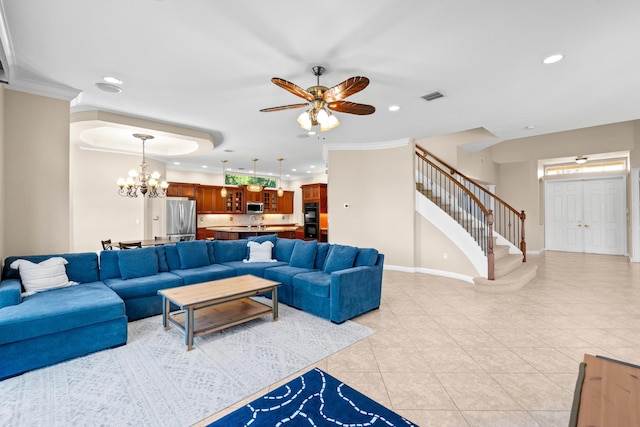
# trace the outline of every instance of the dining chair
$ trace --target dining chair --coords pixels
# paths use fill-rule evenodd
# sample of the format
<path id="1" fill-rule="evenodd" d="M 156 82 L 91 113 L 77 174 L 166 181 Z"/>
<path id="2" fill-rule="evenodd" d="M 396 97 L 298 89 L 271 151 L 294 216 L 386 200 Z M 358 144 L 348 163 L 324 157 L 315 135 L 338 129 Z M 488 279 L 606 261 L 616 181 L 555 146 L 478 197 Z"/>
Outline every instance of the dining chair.
<path id="1" fill-rule="evenodd" d="M 142 247 L 142 243 L 140 241 L 138 242 L 131 242 L 127 243 L 121 242 L 119 244 L 119 248 L 122 249 L 140 248 Z"/>
<path id="2" fill-rule="evenodd" d="M 104 251 L 105 250 L 112 250 L 113 248 L 112 244 L 111 239 L 106 239 L 108 240 L 102 240 L 101 243 Z"/>

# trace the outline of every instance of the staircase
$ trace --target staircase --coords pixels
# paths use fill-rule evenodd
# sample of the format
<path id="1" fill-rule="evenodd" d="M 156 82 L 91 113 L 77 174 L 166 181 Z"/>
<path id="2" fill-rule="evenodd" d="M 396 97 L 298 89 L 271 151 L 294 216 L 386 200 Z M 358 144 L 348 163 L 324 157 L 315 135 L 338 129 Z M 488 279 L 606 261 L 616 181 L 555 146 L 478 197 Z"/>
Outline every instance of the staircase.
<path id="1" fill-rule="evenodd" d="M 494 244 L 495 280 L 488 280 L 487 278 L 479 277 L 474 278 L 475 290 L 488 293 L 495 293 L 510 292 L 518 290 L 522 288 L 536 277 L 537 265 L 530 262 L 523 262 L 521 254 L 510 254 L 508 245 L 504 245 Z"/>
<path id="2" fill-rule="evenodd" d="M 475 289 L 482 292 L 495 293 L 515 291 L 522 288 L 536 276 L 537 265 L 526 262 L 526 243 L 524 237 L 524 222 L 526 217 L 524 211 L 519 212 L 469 178 L 463 175 L 417 145 L 416 150 L 417 161 L 416 180 L 416 189 L 451 217 L 472 236 L 487 257 L 487 277 L 474 277 Z M 498 234 L 502 237 L 508 244 L 498 244 Z"/>

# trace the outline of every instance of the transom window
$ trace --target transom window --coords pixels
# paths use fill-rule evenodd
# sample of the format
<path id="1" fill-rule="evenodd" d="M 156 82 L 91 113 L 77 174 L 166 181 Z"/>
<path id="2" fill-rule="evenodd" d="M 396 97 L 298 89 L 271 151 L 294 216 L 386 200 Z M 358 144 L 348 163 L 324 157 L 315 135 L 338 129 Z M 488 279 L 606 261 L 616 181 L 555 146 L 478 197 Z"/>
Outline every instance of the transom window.
<path id="1" fill-rule="evenodd" d="M 277 179 L 258 176 L 255 179 L 253 175 L 247 175 L 225 174 L 225 184 L 232 185 L 247 185 L 255 182 L 267 188 L 277 188 Z"/>
<path id="2" fill-rule="evenodd" d="M 581 174 L 623 171 L 627 169 L 626 160 L 624 159 L 610 159 L 606 160 L 589 162 L 582 164 L 549 165 L 545 167 L 545 176 L 554 175 L 558 175 Z"/>

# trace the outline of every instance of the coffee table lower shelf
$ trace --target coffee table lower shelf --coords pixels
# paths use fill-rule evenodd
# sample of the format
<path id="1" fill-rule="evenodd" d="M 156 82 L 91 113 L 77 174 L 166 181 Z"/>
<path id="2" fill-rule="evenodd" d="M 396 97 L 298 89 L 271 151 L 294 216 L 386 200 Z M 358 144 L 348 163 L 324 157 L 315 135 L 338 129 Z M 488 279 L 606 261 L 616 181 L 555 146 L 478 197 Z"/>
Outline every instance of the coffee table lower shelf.
<path id="1" fill-rule="evenodd" d="M 196 336 L 223 329 L 249 321 L 273 313 L 272 307 L 253 300 L 249 298 L 244 298 L 232 301 L 197 309 L 194 313 L 193 335 Z M 186 309 L 169 314 L 169 321 L 177 326 L 186 333 L 185 324 Z"/>

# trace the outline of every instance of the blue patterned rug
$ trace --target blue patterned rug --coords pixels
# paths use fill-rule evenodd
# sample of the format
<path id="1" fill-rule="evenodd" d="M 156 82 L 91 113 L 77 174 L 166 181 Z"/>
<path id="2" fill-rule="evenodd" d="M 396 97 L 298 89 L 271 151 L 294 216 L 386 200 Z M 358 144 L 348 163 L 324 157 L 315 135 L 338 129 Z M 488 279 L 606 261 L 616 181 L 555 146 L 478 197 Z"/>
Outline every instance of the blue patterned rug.
<path id="1" fill-rule="evenodd" d="M 321 370 L 316 368 L 263 396 L 208 425 L 208 427 L 251 426 L 261 427 L 270 426 L 357 426 L 361 427 L 372 426 L 418 426 L 365 396 L 342 382 Z"/>

